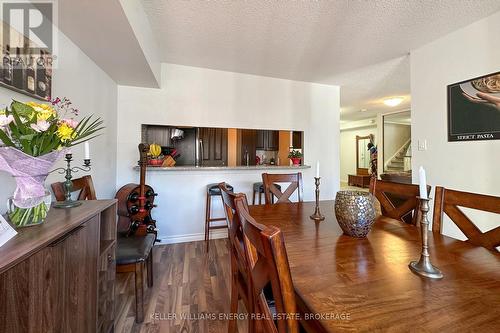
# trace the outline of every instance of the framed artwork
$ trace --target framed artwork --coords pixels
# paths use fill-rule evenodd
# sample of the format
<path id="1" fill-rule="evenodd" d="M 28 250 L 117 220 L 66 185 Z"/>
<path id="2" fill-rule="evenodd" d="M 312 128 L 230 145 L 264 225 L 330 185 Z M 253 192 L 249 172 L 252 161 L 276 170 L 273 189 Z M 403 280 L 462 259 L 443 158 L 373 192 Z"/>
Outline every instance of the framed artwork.
<path id="1" fill-rule="evenodd" d="M 0 27 L 0 35 L 3 36 L 0 43 L 1 54 L 0 69 L 0 86 L 29 96 L 41 100 L 50 100 L 52 89 L 52 64 L 53 58 L 49 51 L 45 48 L 37 47 L 35 43 L 3 21 Z"/>
<path id="2" fill-rule="evenodd" d="M 448 97 L 448 141 L 464 141 L 493 140 L 500 139 L 500 72 L 498 72 L 448 85 L 447 89 Z"/>

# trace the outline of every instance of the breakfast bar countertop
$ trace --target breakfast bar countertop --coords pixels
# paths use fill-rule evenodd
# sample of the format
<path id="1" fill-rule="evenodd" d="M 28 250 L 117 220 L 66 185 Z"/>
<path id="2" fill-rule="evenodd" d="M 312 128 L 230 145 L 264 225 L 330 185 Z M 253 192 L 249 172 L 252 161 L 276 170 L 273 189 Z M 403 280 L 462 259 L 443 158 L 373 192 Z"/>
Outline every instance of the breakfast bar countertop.
<path id="1" fill-rule="evenodd" d="M 164 171 L 168 172 L 177 171 L 216 171 L 220 170 L 223 171 L 242 170 L 246 170 L 250 171 L 255 170 L 299 170 L 308 169 L 312 167 L 308 165 L 292 166 L 261 165 L 257 165 L 253 166 L 202 166 L 198 167 L 194 166 L 185 166 L 163 167 L 156 167 L 148 166 L 147 171 Z M 139 166 L 135 166 L 134 169 L 139 170 Z"/>

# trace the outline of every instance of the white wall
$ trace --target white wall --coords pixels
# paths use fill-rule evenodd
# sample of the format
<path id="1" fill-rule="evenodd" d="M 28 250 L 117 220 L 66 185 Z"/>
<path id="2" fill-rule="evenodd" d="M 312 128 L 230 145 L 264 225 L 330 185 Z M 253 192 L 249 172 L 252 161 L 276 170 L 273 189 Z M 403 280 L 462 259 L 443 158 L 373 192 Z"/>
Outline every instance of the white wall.
<path id="1" fill-rule="evenodd" d="M 320 159 L 322 178 L 322 198 L 333 199 L 339 187 L 339 87 L 317 84 L 169 64 L 162 64 L 162 89 L 155 89 L 118 86 L 118 108 L 120 116 L 118 122 L 117 186 L 138 181 L 138 172 L 132 169 L 138 158 L 137 145 L 140 140 L 140 127 L 141 123 L 154 124 L 296 130 L 304 131 L 305 164 L 313 165 Z M 163 175 L 148 175 L 158 182 L 150 184 L 159 192 L 158 201 L 159 207 L 152 212 L 159 223 L 160 235 L 168 239 L 179 239 L 186 235 L 202 235 L 204 228 L 204 184 L 229 179 L 226 173 L 210 173 L 176 172 Z M 247 192 L 252 181 L 259 181 L 260 174 L 243 174 L 239 172 L 233 181 L 241 185 L 235 190 Z M 304 192 L 306 200 L 313 200 L 313 169 L 304 170 Z"/>
<path id="2" fill-rule="evenodd" d="M 375 135 L 374 136 L 375 143 L 377 146 L 377 126 L 367 126 L 369 127 L 356 128 L 352 128 L 341 130 L 340 135 L 340 178 L 342 182 L 348 182 L 348 174 L 356 174 L 356 136 L 367 136 L 371 134 Z"/>
<path id="3" fill-rule="evenodd" d="M 53 96 L 68 97 L 80 111 L 81 116 L 92 114 L 103 117 L 106 128 L 101 136 L 91 141 L 92 175 L 96 189 L 99 198 L 114 198 L 116 173 L 116 118 L 117 84 L 112 80 L 74 44 L 63 34 L 58 32 L 58 68 L 53 70 Z M 6 211 L 3 204 L 12 195 L 15 188 L 15 182 L 9 174 L 0 172 L 0 181 L 2 185 L 0 191 L 0 212 Z M 16 93 L 0 86 L 0 104 L 2 108 L 10 104 L 11 100 L 29 101 L 34 99 L 27 96 Z M 73 150 L 75 163 L 83 164 L 83 147 L 75 147 Z M 63 175 L 53 174 L 48 177 L 46 184 L 64 180 Z M 57 166 L 63 166 L 62 160 Z M 80 174 L 74 174 L 76 178 Z"/>
<path id="4" fill-rule="evenodd" d="M 500 12 L 499 12 L 411 52 L 412 140 L 415 144 L 413 151 L 412 165 L 414 183 L 419 176 L 415 172 L 421 164 L 427 169 L 429 184 L 440 185 L 454 189 L 500 196 L 500 141 L 447 142 L 447 85 L 500 70 L 500 47 L 498 42 L 500 33 Z M 491 216 L 480 218 L 479 229 L 487 230 L 500 224 L 498 217 Z M 461 232 L 449 221 L 445 221 L 444 233 L 461 239 Z M 417 141 L 427 139 L 428 151 L 419 151 L 415 148 Z"/>

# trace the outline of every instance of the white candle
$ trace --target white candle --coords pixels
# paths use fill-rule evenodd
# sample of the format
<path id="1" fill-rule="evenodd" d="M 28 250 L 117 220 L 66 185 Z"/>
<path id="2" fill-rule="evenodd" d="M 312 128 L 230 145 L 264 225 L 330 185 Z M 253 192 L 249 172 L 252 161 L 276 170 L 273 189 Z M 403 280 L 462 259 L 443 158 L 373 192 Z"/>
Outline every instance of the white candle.
<path id="1" fill-rule="evenodd" d="M 319 178 L 320 176 L 319 169 L 320 165 L 319 161 L 317 161 L 316 166 L 316 177 Z"/>
<path id="2" fill-rule="evenodd" d="M 84 159 L 90 159 L 90 152 L 89 143 L 90 142 L 86 141 L 84 143 Z"/>
<path id="3" fill-rule="evenodd" d="M 426 199 L 428 198 L 427 191 L 426 176 L 425 169 L 421 166 L 420 165 L 419 172 L 419 183 L 420 197 L 424 199 Z"/>

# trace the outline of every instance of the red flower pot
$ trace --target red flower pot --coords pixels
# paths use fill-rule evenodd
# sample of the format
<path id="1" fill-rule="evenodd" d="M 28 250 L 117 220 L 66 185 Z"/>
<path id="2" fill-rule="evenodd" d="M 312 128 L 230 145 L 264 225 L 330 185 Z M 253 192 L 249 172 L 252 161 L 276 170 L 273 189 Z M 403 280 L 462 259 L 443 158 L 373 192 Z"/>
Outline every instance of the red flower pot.
<path id="1" fill-rule="evenodd" d="M 296 166 L 300 165 L 301 158 L 291 158 L 292 162 L 293 165 Z"/>

